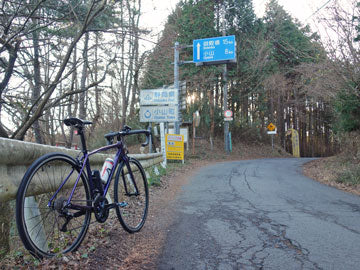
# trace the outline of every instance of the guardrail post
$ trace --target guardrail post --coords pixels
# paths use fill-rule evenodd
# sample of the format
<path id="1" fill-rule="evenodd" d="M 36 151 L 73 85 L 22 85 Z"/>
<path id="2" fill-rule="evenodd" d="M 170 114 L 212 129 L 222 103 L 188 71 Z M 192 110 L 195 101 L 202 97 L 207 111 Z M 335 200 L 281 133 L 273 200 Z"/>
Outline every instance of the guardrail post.
<path id="1" fill-rule="evenodd" d="M 13 201 L 16 197 L 17 190 L 22 178 L 30 164 L 44 154 L 52 152 L 62 152 L 76 158 L 79 151 L 32 143 L 8 139 L 4 138 L 0 138 L 0 210 L 0 257 L 8 252 L 10 248 L 9 240 L 11 219 L 13 214 L 13 207 L 10 207 L 10 201 Z M 140 161 L 144 168 L 160 163 L 164 160 L 160 152 L 151 154 L 139 154 L 129 155 Z M 25 200 L 27 205 L 26 209 L 30 209 L 23 214 L 28 218 L 32 218 L 34 223 L 41 222 L 41 214 L 42 209 L 38 209 L 36 200 L 32 197 Z M 47 248 L 46 238 L 44 238 L 46 228 L 42 227 L 41 231 L 34 232 L 31 236 L 33 240 L 38 238 L 38 245 Z M 109 156 L 106 154 L 97 154 L 91 157 L 91 165 L 98 168 L 102 167 L 104 160 Z M 42 237 L 36 236 L 37 233 L 42 234 Z M 111 198 L 107 197 L 110 203 Z"/>

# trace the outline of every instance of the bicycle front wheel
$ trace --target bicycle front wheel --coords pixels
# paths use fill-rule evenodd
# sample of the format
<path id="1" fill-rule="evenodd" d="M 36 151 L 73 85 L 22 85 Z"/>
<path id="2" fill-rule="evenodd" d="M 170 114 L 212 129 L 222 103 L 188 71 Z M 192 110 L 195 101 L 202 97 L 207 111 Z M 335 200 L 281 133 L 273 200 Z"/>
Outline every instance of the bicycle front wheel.
<path id="1" fill-rule="evenodd" d="M 147 216 L 149 199 L 148 185 L 144 170 L 138 160 L 130 158 L 129 165 L 131 173 L 128 172 L 129 168 L 124 164 L 118 169 L 114 184 L 114 200 L 117 205 L 116 212 L 119 220 L 122 226 L 127 232 L 132 233 L 140 231 L 144 224 Z"/>
<path id="2" fill-rule="evenodd" d="M 47 257 L 51 257 L 59 253 L 63 253 L 74 251 L 80 244 L 84 238 L 90 222 L 91 216 L 91 211 L 77 210 L 67 204 L 75 182 L 79 175 L 80 171 L 74 159 L 66 155 L 59 153 L 52 153 L 43 156 L 34 162 L 29 168 L 23 178 L 18 190 L 16 201 L 16 222 L 20 237 L 25 247 L 29 250 L 31 254 L 39 258 Z M 90 188 L 87 179 L 82 174 L 71 200 L 71 204 L 79 206 L 79 210 L 83 206 L 91 206 Z"/>

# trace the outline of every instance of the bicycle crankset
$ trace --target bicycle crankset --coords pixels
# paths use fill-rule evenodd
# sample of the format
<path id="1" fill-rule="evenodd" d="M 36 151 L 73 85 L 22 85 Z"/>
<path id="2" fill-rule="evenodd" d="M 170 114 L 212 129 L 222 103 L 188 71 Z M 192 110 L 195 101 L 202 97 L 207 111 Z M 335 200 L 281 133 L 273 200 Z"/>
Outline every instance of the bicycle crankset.
<path id="1" fill-rule="evenodd" d="M 98 222 L 100 223 L 104 223 L 107 219 L 109 215 L 109 208 L 107 207 L 108 203 L 108 201 L 105 197 L 98 195 L 95 199 L 93 203 L 95 217 Z"/>

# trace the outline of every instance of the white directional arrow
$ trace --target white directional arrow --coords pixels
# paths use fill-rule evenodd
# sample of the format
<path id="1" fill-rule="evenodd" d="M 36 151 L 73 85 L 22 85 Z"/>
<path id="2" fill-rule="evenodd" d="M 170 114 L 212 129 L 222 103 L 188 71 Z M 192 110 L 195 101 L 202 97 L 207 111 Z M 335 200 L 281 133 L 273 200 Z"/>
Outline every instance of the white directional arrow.
<path id="1" fill-rule="evenodd" d="M 197 44 L 197 60 L 200 60 L 200 48 L 201 46 L 199 42 Z"/>

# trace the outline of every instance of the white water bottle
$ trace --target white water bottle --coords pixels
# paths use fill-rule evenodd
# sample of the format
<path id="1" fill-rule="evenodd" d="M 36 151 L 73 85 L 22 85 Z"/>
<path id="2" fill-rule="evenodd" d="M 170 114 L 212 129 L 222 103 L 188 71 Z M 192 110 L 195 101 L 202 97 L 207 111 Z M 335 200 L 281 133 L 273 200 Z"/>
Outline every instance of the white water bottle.
<path id="1" fill-rule="evenodd" d="M 100 172 L 100 177 L 103 183 L 105 184 L 107 181 L 113 167 L 114 163 L 113 159 L 109 158 L 106 158 L 106 159 Z"/>

